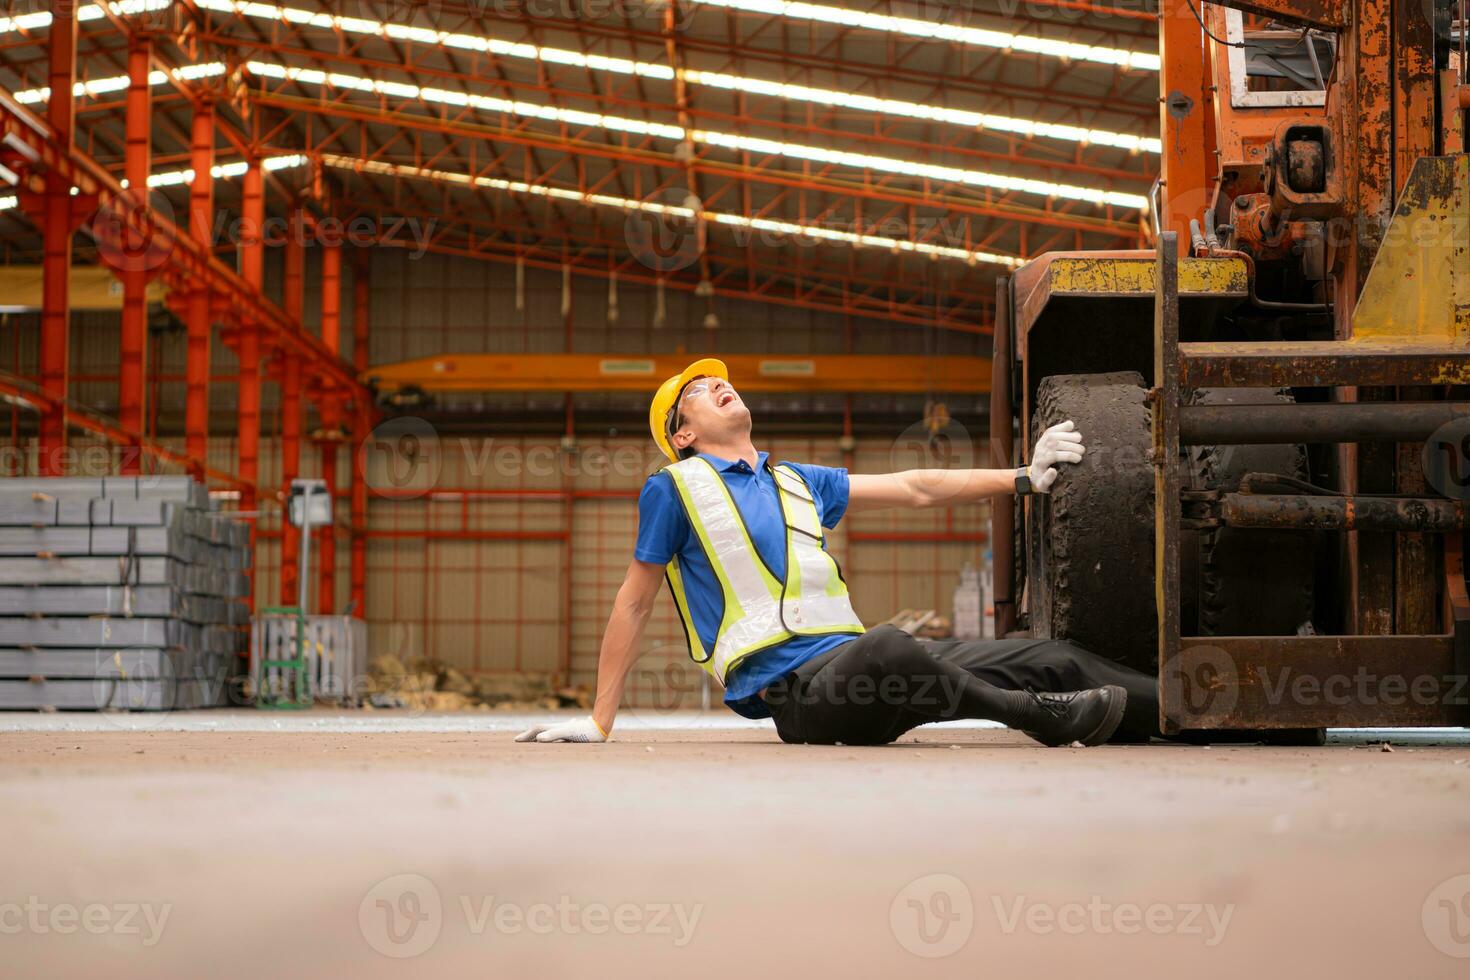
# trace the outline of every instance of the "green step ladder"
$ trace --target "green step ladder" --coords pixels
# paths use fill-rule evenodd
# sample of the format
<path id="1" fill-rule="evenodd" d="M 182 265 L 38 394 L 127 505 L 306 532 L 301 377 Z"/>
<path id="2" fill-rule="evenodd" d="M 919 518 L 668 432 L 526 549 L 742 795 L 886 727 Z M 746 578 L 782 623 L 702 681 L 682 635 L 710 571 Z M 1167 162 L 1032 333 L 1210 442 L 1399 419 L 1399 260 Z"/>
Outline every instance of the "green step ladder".
<path id="1" fill-rule="evenodd" d="M 261 611 L 264 616 L 288 616 L 293 618 L 295 627 L 292 646 L 294 657 L 272 660 L 268 651 L 264 651 L 259 666 L 258 688 L 255 693 L 256 708 L 263 710 L 303 710 L 311 707 L 313 703 L 306 653 L 307 649 L 306 616 L 299 606 L 271 606 Z M 278 689 L 273 689 L 268 676 L 271 668 L 279 668 L 291 678 L 284 686 L 288 692 L 294 690 L 294 697 Z"/>

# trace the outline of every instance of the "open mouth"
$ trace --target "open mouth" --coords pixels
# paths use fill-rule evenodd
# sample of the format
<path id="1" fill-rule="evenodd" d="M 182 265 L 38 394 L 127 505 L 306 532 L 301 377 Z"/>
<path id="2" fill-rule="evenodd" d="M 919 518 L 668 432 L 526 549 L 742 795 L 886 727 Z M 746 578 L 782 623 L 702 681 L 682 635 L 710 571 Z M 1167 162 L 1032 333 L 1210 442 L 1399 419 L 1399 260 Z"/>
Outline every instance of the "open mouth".
<path id="1" fill-rule="evenodd" d="M 737 396 L 733 392 L 727 391 L 719 395 L 716 402 L 718 408 L 722 408 L 735 401 Z"/>

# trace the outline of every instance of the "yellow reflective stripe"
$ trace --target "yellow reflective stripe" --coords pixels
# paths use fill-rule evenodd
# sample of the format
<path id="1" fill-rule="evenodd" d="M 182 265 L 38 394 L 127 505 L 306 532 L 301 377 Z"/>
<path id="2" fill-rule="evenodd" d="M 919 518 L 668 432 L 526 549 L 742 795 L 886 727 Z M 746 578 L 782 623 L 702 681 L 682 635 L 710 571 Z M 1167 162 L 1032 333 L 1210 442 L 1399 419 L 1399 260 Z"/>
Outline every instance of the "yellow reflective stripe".
<path id="1" fill-rule="evenodd" d="M 783 508 L 789 525 L 821 541 L 825 536 L 813 495 L 799 475 L 783 466 L 774 468 L 778 489 L 783 492 Z"/>
<path id="2" fill-rule="evenodd" d="M 799 473 L 783 465 L 774 469 L 779 489 L 783 516 L 787 524 L 787 578 L 783 609 L 786 628 L 800 635 L 816 635 L 835 632 L 863 632 L 864 628 L 851 607 L 846 584 L 842 579 L 835 560 L 822 546 L 824 538 L 814 497 Z M 800 533 L 806 527 L 815 528 L 815 533 Z"/>
<path id="3" fill-rule="evenodd" d="M 676 557 L 666 565 L 666 578 L 686 635 L 686 639 L 690 650 L 691 659 L 708 669 L 710 658 L 703 647 L 702 640 L 697 631 L 690 610 L 678 558 Z"/>
<path id="4" fill-rule="evenodd" d="M 725 615 L 727 619 L 731 609 L 740 609 L 739 600 L 720 563 L 716 559 L 716 552 L 693 501 L 688 487 L 675 465 L 667 468 L 678 492 L 692 527 L 698 536 L 724 593 Z"/>
<path id="5" fill-rule="evenodd" d="M 777 580 L 760 556 L 728 487 L 715 467 L 703 458 L 695 457 L 667 466 L 681 503 L 720 584 L 725 604 L 713 652 L 706 652 L 693 621 L 677 558 L 669 564 L 666 575 L 690 643 L 691 656 L 723 685 L 729 670 L 750 654 L 779 645 L 797 636 L 863 632 L 864 628 L 854 612 L 835 560 L 822 546 L 825 537 L 814 496 L 800 474 L 786 465 L 772 468 L 785 533 L 786 581 Z"/>
<path id="6" fill-rule="evenodd" d="M 781 583 L 771 574 L 757 552 L 741 516 L 722 478 L 712 465 L 698 456 L 668 467 L 682 501 L 724 593 L 725 607 L 712 656 L 713 670 L 722 681 L 729 667 L 744 655 L 792 635 L 781 624 Z"/>

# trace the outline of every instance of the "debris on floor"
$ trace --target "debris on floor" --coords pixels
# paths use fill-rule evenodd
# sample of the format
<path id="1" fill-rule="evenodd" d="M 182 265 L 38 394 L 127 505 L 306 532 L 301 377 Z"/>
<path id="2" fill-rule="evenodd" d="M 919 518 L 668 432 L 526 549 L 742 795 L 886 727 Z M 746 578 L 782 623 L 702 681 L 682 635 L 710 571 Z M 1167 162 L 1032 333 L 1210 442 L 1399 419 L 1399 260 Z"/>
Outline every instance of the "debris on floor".
<path id="1" fill-rule="evenodd" d="M 426 657 L 414 657 L 407 663 L 394 655 L 379 655 L 369 663 L 365 703 L 368 708 L 405 708 L 413 710 L 441 712 L 501 710 L 505 711 L 568 708 L 591 709 L 592 693 L 584 686 L 553 688 L 550 675 L 466 672 Z"/>
<path id="2" fill-rule="evenodd" d="M 935 609 L 902 609 L 885 622 L 914 636 L 927 639 L 949 639 L 954 634 L 950 618 L 941 615 Z"/>

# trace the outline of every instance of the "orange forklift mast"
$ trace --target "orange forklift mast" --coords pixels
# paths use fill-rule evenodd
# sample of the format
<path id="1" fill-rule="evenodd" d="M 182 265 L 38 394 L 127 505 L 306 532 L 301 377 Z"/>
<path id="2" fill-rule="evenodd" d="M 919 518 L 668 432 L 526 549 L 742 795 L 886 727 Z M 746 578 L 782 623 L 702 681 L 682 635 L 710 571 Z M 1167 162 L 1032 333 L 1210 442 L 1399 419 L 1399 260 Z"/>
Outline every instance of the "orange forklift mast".
<path id="1" fill-rule="evenodd" d="M 1470 724 L 1470 696 L 1452 679 L 1470 677 L 1470 610 L 1464 564 L 1470 473 L 1470 158 L 1464 151 L 1470 76 L 1466 55 L 1466 0 L 1161 0 L 1161 172 L 1149 209 L 1155 248 L 1131 252 L 1048 253 L 999 283 L 992 385 L 992 453 L 997 463 L 1020 462 L 1032 432 L 1064 416 L 1089 417 L 1088 442 L 1109 458 L 1081 463 L 1051 497 L 995 506 L 996 629 L 1067 638 L 1160 675 L 1163 729 L 1245 729 L 1302 737 L 1330 726 Z M 1291 680 L 1303 677 L 1319 690 L 1338 677 L 1434 681 L 1434 697 L 1296 698 Z M 1133 458 L 1147 459 L 1153 482 L 1134 480 Z"/>

